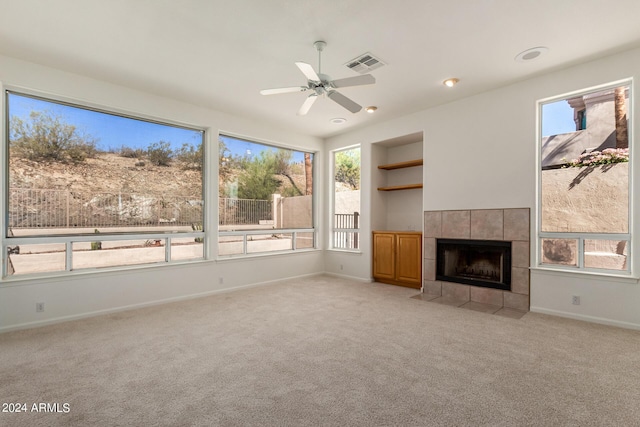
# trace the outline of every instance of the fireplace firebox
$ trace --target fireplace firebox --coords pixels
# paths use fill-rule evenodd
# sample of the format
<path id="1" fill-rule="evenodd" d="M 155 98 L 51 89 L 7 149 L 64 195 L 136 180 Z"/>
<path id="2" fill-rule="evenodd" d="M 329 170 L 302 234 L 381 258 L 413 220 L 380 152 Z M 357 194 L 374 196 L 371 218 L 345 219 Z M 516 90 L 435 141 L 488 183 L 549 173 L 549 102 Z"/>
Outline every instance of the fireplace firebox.
<path id="1" fill-rule="evenodd" d="M 436 280 L 446 281 L 511 291 L 511 242 L 505 241 L 466 240 L 452 239 L 437 239 L 436 268 Z"/>

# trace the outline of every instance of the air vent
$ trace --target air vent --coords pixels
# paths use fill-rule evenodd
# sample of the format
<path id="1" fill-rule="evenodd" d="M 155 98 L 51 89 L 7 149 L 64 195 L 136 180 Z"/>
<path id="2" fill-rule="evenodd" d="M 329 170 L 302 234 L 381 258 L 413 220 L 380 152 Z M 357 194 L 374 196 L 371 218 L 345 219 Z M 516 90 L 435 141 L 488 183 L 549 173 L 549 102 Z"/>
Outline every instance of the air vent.
<path id="1" fill-rule="evenodd" d="M 378 58 L 369 53 L 366 53 L 354 59 L 345 64 L 348 68 L 361 74 L 364 74 L 381 67 L 386 64 Z"/>

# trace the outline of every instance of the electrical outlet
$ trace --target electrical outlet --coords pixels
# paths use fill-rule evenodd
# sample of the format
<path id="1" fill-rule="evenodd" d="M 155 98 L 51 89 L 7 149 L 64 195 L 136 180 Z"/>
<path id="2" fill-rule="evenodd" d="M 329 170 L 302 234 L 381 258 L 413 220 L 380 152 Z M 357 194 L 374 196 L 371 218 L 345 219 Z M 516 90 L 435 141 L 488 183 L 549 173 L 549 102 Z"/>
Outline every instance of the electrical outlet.
<path id="1" fill-rule="evenodd" d="M 219 284 L 222 284 L 220 285 L 224 284 L 224 279 L 223 277 L 219 277 Z"/>
<path id="2" fill-rule="evenodd" d="M 340 266 L 340 270 L 343 270 L 343 266 L 342 263 Z"/>
<path id="3" fill-rule="evenodd" d="M 36 303 L 36 312 L 44 312 L 45 310 L 45 303 L 43 302 L 38 302 L 40 303 Z"/>
<path id="4" fill-rule="evenodd" d="M 580 296 L 574 295 L 572 298 L 572 304 L 575 305 L 580 305 Z"/>

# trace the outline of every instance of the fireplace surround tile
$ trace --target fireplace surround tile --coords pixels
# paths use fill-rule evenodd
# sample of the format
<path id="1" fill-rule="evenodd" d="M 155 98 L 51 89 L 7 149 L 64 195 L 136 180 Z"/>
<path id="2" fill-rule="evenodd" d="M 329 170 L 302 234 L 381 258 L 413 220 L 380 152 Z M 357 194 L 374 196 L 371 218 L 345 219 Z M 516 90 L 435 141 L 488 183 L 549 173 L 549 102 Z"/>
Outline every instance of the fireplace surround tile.
<path id="1" fill-rule="evenodd" d="M 476 302 L 485 304 L 494 305 L 502 307 L 503 305 L 503 293 L 504 291 L 496 289 L 478 287 L 474 286 L 470 286 L 470 300 Z"/>
<path id="2" fill-rule="evenodd" d="M 441 282 L 442 286 L 442 297 L 446 299 L 456 300 L 461 301 L 470 301 L 470 286 L 462 284 L 447 282 Z"/>
<path id="3" fill-rule="evenodd" d="M 435 260 L 436 258 L 436 239 L 434 238 L 424 238 L 424 245 L 423 254 L 425 259 L 431 260 Z"/>
<path id="4" fill-rule="evenodd" d="M 529 310 L 530 276 L 529 272 L 530 258 L 530 208 L 509 208 L 503 209 L 437 211 L 424 211 L 424 281 L 423 292 L 443 296 L 433 301 L 471 301 L 477 303 L 505 307 L 495 314 L 510 310 L 521 315 Z M 511 292 L 495 289 L 435 280 L 436 266 L 436 238 L 455 239 L 496 240 L 512 242 Z"/>
<path id="5" fill-rule="evenodd" d="M 511 284 L 511 290 L 513 293 L 529 295 L 530 284 L 529 277 L 529 272 L 528 268 L 516 267 L 512 267 Z"/>
<path id="6" fill-rule="evenodd" d="M 512 241 L 512 267 L 518 267 L 529 268 L 529 263 L 530 259 L 529 254 L 529 241 Z"/>
<path id="7" fill-rule="evenodd" d="M 441 296 L 442 294 L 442 283 L 438 281 L 427 280 L 423 280 L 423 292 L 427 294 Z"/>
<path id="8" fill-rule="evenodd" d="M 470 231 L 471 239 L 486 240 L 504 240 L 504 212 L 501 210 L 474 210 L 470 211 Z"/>
<path id="9" fill-rule="evenodd" d="M 435 259 L 431 260 L 430 259 L 426 259 L 422 261 L 424 265 L 423 279 L 428 280 L 432 280 L 433 282 L 436 278 L 436 263 Z"/>
<path id="10" fill-rule="evenodd" d="M 467 211 L 442 211 L 442 235 L 439 237 L 448 238 L 470 239 L 470 211 L 466 210 Z"/>
<path id="11" fill-rule="evenodd" d="M 504 240 L 519 241 L 530 241 L 530 220 L 529 216 L 530 214 L 529 209 L 504 209 Z"/>
<path id="12" fill-rule="evenodd" d="M 423 235 L 427 238 L 437 238 L 442 237 L 442 211 L 426 211 L 424 214 L 424 231 Z"/>
<path id="13" fill-rule="evenodd" d="M 504 307 L 515 309 L 521 311 L 529 311 L 529 295 L 516 294 L 511 292 L 504 292 Z"/>

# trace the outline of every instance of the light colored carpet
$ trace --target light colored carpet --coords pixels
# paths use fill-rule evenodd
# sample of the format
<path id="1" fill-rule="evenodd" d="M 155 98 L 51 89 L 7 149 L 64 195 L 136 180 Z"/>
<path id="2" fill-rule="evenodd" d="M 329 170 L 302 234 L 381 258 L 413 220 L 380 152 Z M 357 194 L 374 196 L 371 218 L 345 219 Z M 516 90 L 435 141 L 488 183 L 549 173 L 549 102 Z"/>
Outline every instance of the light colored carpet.
<path id="1" fill-rule="evenodd" d="M 414 299 L 416 290 L 375 283 L 363 283 L 326 276 L 317 276 L 181 302 L 0 335 L 0 402 L 46 403 L 69 403 L 69 413 L 0 413 L 0 426 L 110 425 L 335 426 L 464 426 L 640 426 L 640 332 L 530 313 L 517 320 Z"/>

